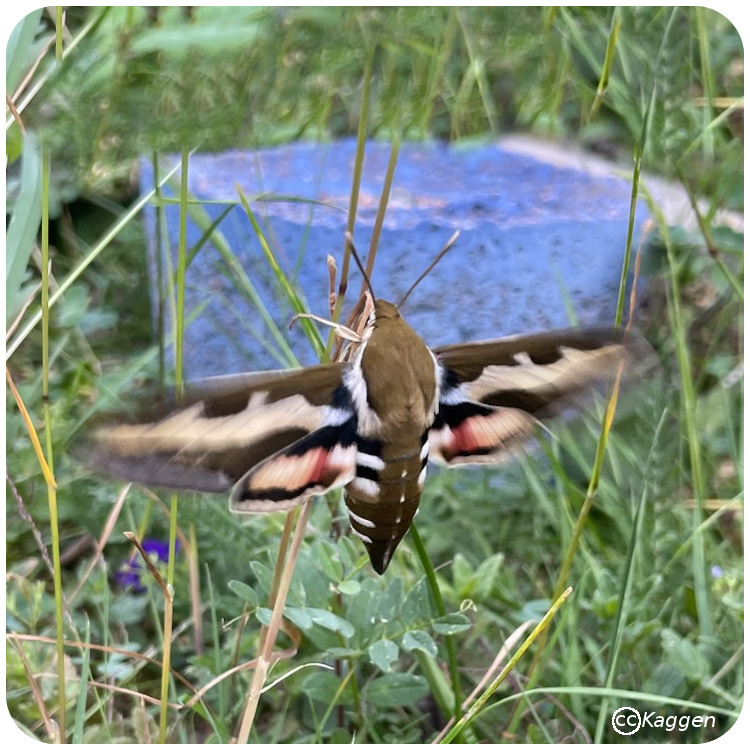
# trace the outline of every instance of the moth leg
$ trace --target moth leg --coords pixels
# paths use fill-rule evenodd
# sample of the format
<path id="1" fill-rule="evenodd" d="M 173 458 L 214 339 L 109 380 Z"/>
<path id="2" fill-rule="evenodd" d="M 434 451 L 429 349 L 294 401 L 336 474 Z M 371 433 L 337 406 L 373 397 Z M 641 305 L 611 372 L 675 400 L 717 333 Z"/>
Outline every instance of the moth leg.
<path id="1" fill-rule="evenodd" d="M 358 344 L 362 342 L 362 337 L 356 332 L 342 324 L 331 321 L 311 313 L 299 313 L 294 316 L 290 323 L 290 329 L 297 319 L 311 319 L 328 326 L 334 329 L 336 333 L 340 338 L 354 342 Z"/>

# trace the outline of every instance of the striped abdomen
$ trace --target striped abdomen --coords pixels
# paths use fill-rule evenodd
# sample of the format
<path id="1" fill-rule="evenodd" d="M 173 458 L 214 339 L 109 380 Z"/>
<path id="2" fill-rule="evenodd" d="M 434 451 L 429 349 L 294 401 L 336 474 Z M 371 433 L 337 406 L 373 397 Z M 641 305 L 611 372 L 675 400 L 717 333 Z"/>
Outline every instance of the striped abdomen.
<path id="1" fill-rule="evenodd" d="M 421 438 L 386 443 L 376 440 L 359 438 L 358 445 L 356 478 L 345 487 L 345 498 L 353 531 L 365 544 L 374 569 L 381 575 L 389 564 L 391 556 L 408 529 L 417 510 L 425 479 L 428 449 L 426 432 Z"/>

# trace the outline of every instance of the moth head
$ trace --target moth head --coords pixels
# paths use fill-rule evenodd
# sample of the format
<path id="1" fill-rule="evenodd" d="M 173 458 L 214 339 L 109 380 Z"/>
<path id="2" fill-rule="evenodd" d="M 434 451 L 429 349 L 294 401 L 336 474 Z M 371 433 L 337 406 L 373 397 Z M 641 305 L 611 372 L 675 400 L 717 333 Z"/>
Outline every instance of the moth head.
<path id="1" fill-rule="evenodd" d="M 388 319 L 397 319 L 401 317 L 397 308 L 394 304 L 382 299 L 377 299 L 374 303 L 374 314 L 376 322 Z"/>

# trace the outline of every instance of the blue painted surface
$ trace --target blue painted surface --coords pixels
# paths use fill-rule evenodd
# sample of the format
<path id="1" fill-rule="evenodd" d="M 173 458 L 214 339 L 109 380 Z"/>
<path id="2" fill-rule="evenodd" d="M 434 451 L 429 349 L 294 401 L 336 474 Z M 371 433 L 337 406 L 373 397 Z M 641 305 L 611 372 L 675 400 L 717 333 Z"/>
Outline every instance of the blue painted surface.
<path id="1" fill-rule="evenodd" d="M 559 167 L 505 149 L 502 144 L 455 148 L 440 144 L 404 144 L 401 150 L 372 282 L 378 296 L 397 301 L 457 228 L 461 233 L 456 245 L 411 296 L 401 313 L 430 345 L 490 338 L 570 325 L 567 301 L 582 324 L 608 323 L 613 320 L 627 229 L 630 182 Z M 328 273 L 325 256 L 332 253 L 340 265 L 354 158 L 354 140 L 327 144 L 292 144 L 262 151 L 195 155 L 190 162 L 190 189 L 199 199 L 237 202 L 237 183 L 249 199 L 259 195 L 323 201 L 327 206 L 277 200 L 251 203 L 278 259 L 313 312 L 328 316 Z M 261 341 L 270 337 L 256 310 L 241 295 L 226 274 L 226 266 L 214 248 L 206 247 L 197 255 L 188 272 L 187 311 L 206 306 L 186 332 L 186 367 L 190 379 L 223 373 L 280 367 L 280 362 Z M 241 205 L 232 211 L 220 228 L 285 335 L 292 312 L 280 300 L 277 286 Z M 370 143 L 367 149 L 354 242 L 363 256 L 367 251 L 390 151 L 388 144 Z M 314 357 L 298 326 L 289 334 L 293 350 L 303 364 L 313 364 Z M 166 212 L 172 256 L 177 252 L 177 207 Z M 153 178 L 149 163 L 142 164 L 142 189 L 151 189 Z M 361 282 L 355 266 L 349 279 L 352 303 Z M 202 235 L 199 229 L 190 225 L 188 239 L 192 245 Z M 153 209 L 146 214 L 149 237 L 154 237 Z M 640 205 L 635 237 L 648 212 Z M 210 215 L 217 216 L 224 206 L 209 206 Z"/>

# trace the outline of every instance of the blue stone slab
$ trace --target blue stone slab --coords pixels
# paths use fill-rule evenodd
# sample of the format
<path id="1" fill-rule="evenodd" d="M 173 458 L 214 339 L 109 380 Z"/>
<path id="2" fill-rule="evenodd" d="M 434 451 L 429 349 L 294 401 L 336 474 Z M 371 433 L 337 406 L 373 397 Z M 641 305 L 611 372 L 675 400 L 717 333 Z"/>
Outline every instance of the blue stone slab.
<path id="1" fill-rule="evenodd" d="M 572 313 L 581 325 L 613 322 L 627 230 L 631 183 L 626 178 L 562 166 L 498 143 L 481 145 L 403 144 L 400 153 L 372 282 L 378 296 L 397 301 L 457 229 L 461 234 L 455 246 L 410 297 L 401 313 L 430 346 L 570 326 Z M 204 207 L 212 218 L 219 216 L 227 202 L 238 202 L 237 184 L 247 196 L 278 261 L 314 313 L 328 318 L 328 254 L 334 255 L 340 268 L 356 144 L 348 140 L 329 144 L 296 143 L 258 151 L 195 155 L 190 160 L 189 185 L 194 196 L 217 204 Z M 226 263 L 214 247 L 205 246 L 188 267 L 186 312 L 202 309 L 186 330 L 185 361 L 190 379 L 238 371 L 277 368 L 289 362 L 267 345 L 271 337 L 255 306 L 239 290 Z M 242 207 L 236 205 L 220 225 L 221 232 L 302 364 L 313 364 L 316 360 L 298 325 L 288 334 L 292 311 L 286 303 Z M 390 154 L 390 145 L 372 142 L 367 146 L 354 241 L 361 255 L 367 252 Z M 170 206 L 166 212 L 172 264 L 176 264 L 178 209 Z M 145 213 L 153 267 L 155 227 L 153 208 Z M 153 186 L 152 166 L 144 161 L 140 178 L 144 192 Z M 362 279 L 352 263 L 350 305 L 354 302 Z M 197 243 L 203 231 L 189 223 L 188 243 Z M 635 238 L 648 214 L 644 206 L 638 206 Z"/>

